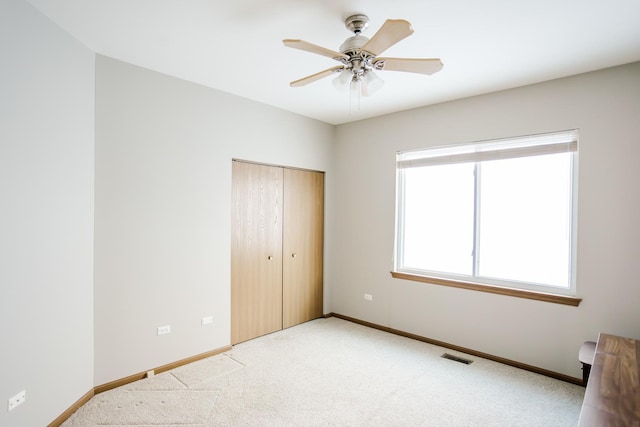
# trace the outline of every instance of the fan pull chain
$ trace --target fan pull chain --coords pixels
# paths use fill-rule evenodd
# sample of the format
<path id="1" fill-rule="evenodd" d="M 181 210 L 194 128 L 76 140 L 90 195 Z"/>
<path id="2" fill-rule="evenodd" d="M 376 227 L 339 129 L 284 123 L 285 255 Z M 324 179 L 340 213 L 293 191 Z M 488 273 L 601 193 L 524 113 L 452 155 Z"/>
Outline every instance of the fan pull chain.
<path id="1" fill-rule="evenodd" d="M 362 84 L 361 80 L 355 77 L 354 75 L 354 79 L 351 81 L 349 95 L 350 93 L 350 113 L 354 113 L 354 106 L 356 111 L 360 111 L 361 101 L 361 84 Z"/>

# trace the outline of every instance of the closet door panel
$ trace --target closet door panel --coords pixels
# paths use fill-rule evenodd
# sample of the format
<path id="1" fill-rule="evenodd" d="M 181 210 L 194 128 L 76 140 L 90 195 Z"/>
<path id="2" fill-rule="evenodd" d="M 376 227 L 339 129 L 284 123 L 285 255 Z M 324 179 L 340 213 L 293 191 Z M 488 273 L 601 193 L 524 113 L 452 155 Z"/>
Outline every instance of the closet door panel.
<path id="1" fill-rule="evenodd" d="M 283 327 L 289 327 L 323 316 L 323 259 L 324 173 L 302 170 L 284 169 L 285 198 L 284 203 L 283 260 Z"/>
<path id="2" fill-rule="evenodd" d="M 232 187 L 231 310 L 231 342 L 234 344 L 282 329 L 282 248 L 283 168 L 233 161 Z"/>

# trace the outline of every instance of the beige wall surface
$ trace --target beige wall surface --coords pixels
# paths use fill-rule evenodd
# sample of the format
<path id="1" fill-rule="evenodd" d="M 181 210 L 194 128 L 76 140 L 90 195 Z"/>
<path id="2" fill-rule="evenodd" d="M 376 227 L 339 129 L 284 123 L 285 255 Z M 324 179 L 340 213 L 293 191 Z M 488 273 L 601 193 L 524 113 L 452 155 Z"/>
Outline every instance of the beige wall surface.
<path id="1" fill-rule="evenodd" d="M 640 207 L 640 169 L 637 165 L 640 150 L 640 62 L 624 66 L 394 114 L 337 127 L 334 171 L 331 203 L 336 207 L 328 233 L 334 236 L 329 252 L 332 257 L 331 309 L 338 313 L 576 377 L 581 377 L 577 354 L 580 344 L 586 340 L 595 340 L 601 331 L 640 339 L 640 283 L 636 269 L 640 253 L 640 229 L 638 222 Z M 395 152 L 403 150 L 562 130 L 580 129 L 577 273 L 577 295 L 584 299 L 578 308 L 567 306 L 394 279 L 388 274 L 393 265 L 395 206 Z M 363 293 L 373 294 L 373 301 L 364 301 Z"/>
<path id="2" fill-rule="evenodd" d="M 20 0 L 2 0 L 0 4 L 0 327 L 0 402 L 0 425 L 9 427 L 46 426 L 93 387 L 93 247 L 94 89 L 95 55 L 28 4 Z M 27 401 L 7 412 L 7 400 L 24 389 Z"/>
<path id="3" fill-rule="evenodd" d="M 335 127 L 320 122 L 104 57 L 98 55 L 96 64 L 95 315 L 95 381 L 98 385 L 230 344 L 230 262 L 231 166 L 233 158 L 329 172 Z M 156 327 L 171 325 L 171 334 L 157 336 Z M 200 319 L 205 316 L 213 316 L 213 323 L 202 327 Z"/>

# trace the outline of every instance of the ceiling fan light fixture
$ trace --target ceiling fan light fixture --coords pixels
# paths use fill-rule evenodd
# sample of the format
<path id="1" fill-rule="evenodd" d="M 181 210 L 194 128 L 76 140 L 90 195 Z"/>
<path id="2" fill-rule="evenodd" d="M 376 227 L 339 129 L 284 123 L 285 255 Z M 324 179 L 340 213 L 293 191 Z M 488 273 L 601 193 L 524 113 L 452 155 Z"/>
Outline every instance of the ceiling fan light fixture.
<path id="1" fill-rule="evenodd" d="M 339 73 L 340 74 L 331 81 L 333 85 L 337 90 L 341 92 L 345 92 L 349 91 L 350 87 L 350 83 L 353 77 L 351 70 L 345 69 Z"/>
<path id="2" fill-rule="evenodd" d="M 371 70 L 367 70 L 362 79 L 362 86 L 361 90 L 363 96 L 370 96 L 374 94 L 380 90 L 384 85 L 384 81 L 375 73 Z"/>

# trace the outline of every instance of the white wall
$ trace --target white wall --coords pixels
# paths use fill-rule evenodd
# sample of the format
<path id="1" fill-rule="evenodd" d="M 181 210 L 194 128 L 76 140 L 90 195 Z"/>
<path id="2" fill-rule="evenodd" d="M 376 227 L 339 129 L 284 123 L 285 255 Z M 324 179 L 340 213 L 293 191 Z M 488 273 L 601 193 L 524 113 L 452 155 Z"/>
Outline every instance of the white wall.
<path id="1" fill-rule="evenodd" d="M 230 344 L 230 262 L 231 158 L 329 171 L 335 127 L 98 55 L 96 65 L 96 109 L 95 322 L 95 381 L 98 385 Z M 171 324 L 171 334 L 156 336 L 156 327 Z M 214 324 L 202 327 L 200 318 L 213 315 Z"/>
<path id="2" fill-rule="evenodd" d="M 577 377 L 581 377 L 576 353 L 584 340 L 595 340 L 600 331 L 640 338 L 640 282 L 636 268 L 640 253 L 640 192 L 637 187 L 640 181 L 640 62 L 630 65 L 399 113 L 338 127 L 334 171 L 333 205 L 339 209 L 328 231 L 335 237 L 329 252 L 332 257 L 331 307 L 334 312 Z M 579 157 L 579 201 L 577 294 L 584 299 L 578 308 L 536 301 L 394 279 L 390 277 L 394 244 L 395 152 L 401 150 L 568 129 L 580 128 Z M 363 301 L 364 292 L 374 295 L 373 302 Z"/>
<path id="3" fill-rule="evenodd" d="M 93 216 L 94 128 L 94 54 L 56 26 L 27 3 L 20 0 L 1 0 L 0 5 L 0 243 L 0 386 L 0 426 L 43 426 L 52 421 L 93 387 Z M 7 413 L 7 399 L 25 389 L 27 402 Z"/>

